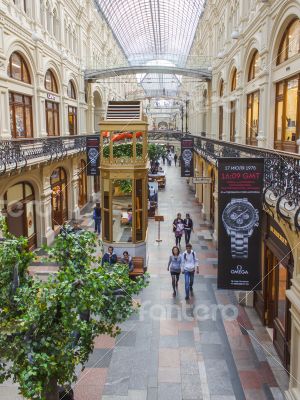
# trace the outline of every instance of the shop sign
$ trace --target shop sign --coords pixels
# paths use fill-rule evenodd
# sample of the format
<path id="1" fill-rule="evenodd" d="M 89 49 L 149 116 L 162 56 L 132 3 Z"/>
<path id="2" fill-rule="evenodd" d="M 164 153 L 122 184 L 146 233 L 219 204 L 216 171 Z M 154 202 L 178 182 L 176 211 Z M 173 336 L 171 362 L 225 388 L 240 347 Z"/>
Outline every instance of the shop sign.
<path id="1" fill-rule="evenodd" d="M 99 168 L 100 166 L 100 143 L 99 136 L 91 136 L 86 138 L 87 142 L 86 144 L 87 152 L 87 175 L 90 176 L 99 176 L 100 174 Z"/>
<path id="2" fill-rule="evenodd" d="M 56 96 L 52 95 L 54 94 L 47 93 L 47 97 L 49 100 L 56 101 Z"/>
<path id="3" fill-rule="evenodd" d="M 194 142 L 193 138 L 184 138 L 182 139 L 181 140 L 181 177 L 193 177 L 194 175 Z"/>
<path id="4" fill-rule="evenodd" d="M 195 177 L 195 179 L 194 177 L 192 181 L 193 183 L 194 184 L 210 184 L 212 183 L 212 179 L 209 177 Z"/>
<path id="5" fill-rule="evenodd" d="M 219 196 L 218 203 L 219 226 L 218 233 L 218 289 L 245 290 L 250 291 L 261 289 L 261 251 L 262 203 L 264 159 L 253 159 L 223 158 L 218 160 L 218 192 Z"/>

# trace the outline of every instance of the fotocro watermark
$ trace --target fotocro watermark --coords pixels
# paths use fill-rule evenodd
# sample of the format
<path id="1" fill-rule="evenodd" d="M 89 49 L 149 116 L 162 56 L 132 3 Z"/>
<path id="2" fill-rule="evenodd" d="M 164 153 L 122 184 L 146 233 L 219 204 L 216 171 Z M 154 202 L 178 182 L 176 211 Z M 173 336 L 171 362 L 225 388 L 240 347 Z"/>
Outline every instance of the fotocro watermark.
<path id="1" fill-rule="evenodd" d="M 150 301 L 144 301 L 139 310 L 139 320 L 144 321 L 148 319 L 157 321 L 162 320 L 167 320 L 176 319 L 179 321 L 185 321 L 190 322 L 195 321 L 204 321 L 209 320 L 216 321 L 221 318 L 222 320 L 233 321 L 237 319 L 238 315 L 238 307 L 233 304 L 211 304 L 209 305 L 202 303 L 195 305 L 188 305 L 182 301 L 180 304 L 154 304 Z"/>

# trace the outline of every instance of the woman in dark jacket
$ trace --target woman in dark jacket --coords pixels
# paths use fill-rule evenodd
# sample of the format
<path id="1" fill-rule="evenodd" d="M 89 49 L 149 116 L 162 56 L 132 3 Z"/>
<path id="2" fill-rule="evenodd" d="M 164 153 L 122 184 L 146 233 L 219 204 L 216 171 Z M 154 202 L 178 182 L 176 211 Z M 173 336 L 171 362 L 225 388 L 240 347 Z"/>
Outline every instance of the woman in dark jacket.
<path id="1" fill-rule="evenodd" d="M 185 242 L 186 244 L 190 243 L 191 232 L 193 231 L 193 222 L 191 218 L 189 212 L 188 214 L 187 212 L 186 217 L 184 220 L 184 226 L 185 238 Z"/>

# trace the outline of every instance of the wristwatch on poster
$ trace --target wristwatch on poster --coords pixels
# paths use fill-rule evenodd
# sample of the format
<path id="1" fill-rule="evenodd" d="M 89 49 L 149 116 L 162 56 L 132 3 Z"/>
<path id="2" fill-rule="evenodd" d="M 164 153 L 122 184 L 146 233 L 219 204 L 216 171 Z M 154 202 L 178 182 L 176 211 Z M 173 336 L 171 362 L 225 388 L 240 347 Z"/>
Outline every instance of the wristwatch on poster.
<path id="1" fill-rule="evenodd" d="M 193 155 L 192 151 L 189 149 L 184 149 L 182 153 L 182 158 L 186 167 L 188 167 L 189 166 L 192 159 Z"/>
<path id="2" fill-rule="evenodd" d="M 248 258 L 248 239 L 253 234 L 254 228 L 259 225 L 259 211 L 253 207 L 253 205 L 249 202 L 247 198 L 241 198 L 239 199 L 232 199 L 226 206 L 222 214 L 222 220 L 227 233 L 231 238 L 231 254 L 232 258 Z"/>

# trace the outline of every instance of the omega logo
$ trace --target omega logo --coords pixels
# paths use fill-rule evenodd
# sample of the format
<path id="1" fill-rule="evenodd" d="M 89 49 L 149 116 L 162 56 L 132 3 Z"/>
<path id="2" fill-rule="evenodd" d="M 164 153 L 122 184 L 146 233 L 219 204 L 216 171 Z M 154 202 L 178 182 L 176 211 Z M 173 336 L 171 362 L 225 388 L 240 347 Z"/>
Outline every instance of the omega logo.
<path id="1" fill-rule="evenodd" d="M 245 271 L 241 265 L 237 265 L 235 268 L 231 269 L 230 273 L 233 275 L 246 275 L 250 273 L 246 270 Z"/>

